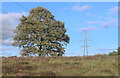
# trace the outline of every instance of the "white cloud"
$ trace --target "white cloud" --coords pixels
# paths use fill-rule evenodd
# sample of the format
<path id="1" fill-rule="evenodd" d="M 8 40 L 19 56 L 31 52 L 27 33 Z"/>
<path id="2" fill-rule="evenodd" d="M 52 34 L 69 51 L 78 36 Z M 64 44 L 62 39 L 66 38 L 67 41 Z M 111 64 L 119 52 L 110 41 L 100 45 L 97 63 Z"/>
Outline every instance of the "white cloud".
<path id="1" fill-rule="evenodd" d="M 13 31 L 16 27 L 19 22 L 19 18 L 23 15 L 25 15 L 25 13 L 9 13 L 5 14 L 0 14 L 0 17 L 2 17 L 2 20 L 1 19 L 0 21 L 2 21 L 2 26 L 0 24 L 0 28 L 2 28 L 2 32 L 0 32 L 1 35 L 2 33 L 2 39 L 5 40 L 13 37 Z"/>
<path id="2" fill-rule="evenodd" d="M 103 28 L 107 28 L 111 26 L 116 26 L 117 28 L 118 24 L 118 19 L 116 18 L 111 17 L 107 17 L 103 20 L 105 21 L 88 21 L 85 23 L 90 24 L 98 24 L 99 25 Z"/>
<path id="3" fill-rule="evenodd" d="M 2 55 L 2 51 L 0 51 L 0 55 Z"/>
<path id="4" fill-rule="evenodd" d="M 112 48 L 103 48 L 101 49 L 96 49 L 99 51 L 113 51 L 118 49 Z"/>
<path id="5" fill-rule="evenodd" d="M 95 28 L 91 26 L 92 27 L 80 28 L 80 32 L 81 31 L 85 32 L 94 30 Z"/>
<path id="6" fill-rule="evenodd" d="M 118 20 L 114 18 L 110 18 L 110 20 L 104 21 L 103 21 L 101 25 L 103 28 L 107 28 L 113 25 L 114 26 L 118 26 Z"/>
<path id="7" fill-rule="evenodd" d="M 12 50 L 13 49 L 8 47 L 6 48 L 0 48 L 0 51 L 8 50 Z"/>
<path id="8" fill-rule="evenodd" d="M 7 39 L 5 40 L 1 40 L 0 42 L 1 44 L 0 45 L 8 46 L 12 45 L 13 41 L 14 40 Z"/>
<path id="9" fill-rule="evenodd" d="M 109 27 L 111 23 L 109 22 L 104 22 L 101 26 L 104 28 Z"/>
<path id="10" fill-rule="evenodd" d="M 12 48 L 8 47 L 3 47 L 5 48 L 1 47 L 0 48 L 0 56 L 3 55 L 10 55 L 6 52 L 4 51 L 12 50 Z"/>
<path id="11" fill-rule="evenodd" d="M 77 11 L 82 11 L 80 12 L 85 11 L 89 9 L 93 7 L 92 6 L 86 5 L 82 6 L 78 5 L 74 5 L 76 6 L 73 6 L 73 9 Z"/>
<path id="12" fill-rule="evenodd" d="M 12 45 L 13 41 L 14 40 L 3 40 L 2 43 L 4 45 Z"/>
<path id="13" fill-rule="evenodd" d="M 100 21 L 87 21 L 88 24 L 93 24 L 100 23 Z"/>
<path id="14" fill-rule="evenodd" d="M 90 13 L 86 13 L 87 16 L 90 16 L 92 14 Z"/>
<path id="15" fill-rule="evenodd" d="M 120 7 L 117 6 L 108 10 L 110 11 L 107 13 L 111 14 L 119 12 L 117 11 L 120 10 Z"/>
<path id="16" fill-rule="evenodd" d="M 65 7 L 62 9 L 66 10 L 69 9 Z"/>

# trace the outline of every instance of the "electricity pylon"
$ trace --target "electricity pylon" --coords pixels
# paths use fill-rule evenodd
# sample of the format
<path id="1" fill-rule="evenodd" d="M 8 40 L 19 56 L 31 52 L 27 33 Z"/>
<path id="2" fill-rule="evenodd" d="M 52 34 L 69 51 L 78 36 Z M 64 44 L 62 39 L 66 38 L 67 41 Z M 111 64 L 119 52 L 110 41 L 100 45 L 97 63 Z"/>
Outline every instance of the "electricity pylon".
<path id="1" fill-rule="evenodd" d="M 89 44 L 86 42 L 91 41 L 87 39 L 87 32 L 84 32 L 84 40 L 80 40 L 83 41 L 84 41 L 84 46 L 80 46 L 83 47 L 84 47 L 83 54 L 83 56 L 87 56 L 86 55 L 88 56 L 88 47 L 91 47 L 87 45 Z"/>

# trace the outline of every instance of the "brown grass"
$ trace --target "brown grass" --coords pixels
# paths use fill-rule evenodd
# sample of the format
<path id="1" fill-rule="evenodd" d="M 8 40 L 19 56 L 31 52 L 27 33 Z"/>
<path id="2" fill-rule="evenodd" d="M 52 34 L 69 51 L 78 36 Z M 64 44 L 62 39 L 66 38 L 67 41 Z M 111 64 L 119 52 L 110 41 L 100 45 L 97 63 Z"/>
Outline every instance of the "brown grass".
<path id="1" fill-rule="evenodd" d="M 76 57 L 9 57 L 11 58 L 2 57 L 2 75 L 5 76 L 9 75 L 18 76 L 50 76 L 84 76 L 82 75 L 88 76 L 93 75 L 108 76 L 108 75 L 112 76 L 116 76 L 117 74 L 117 68 L 118 66 L 117 61 L 117 57 L 115 56 L 98 55 L 93 55 L 95 56 Z M 108 65 L 109 64 L 111 65 Z"/>

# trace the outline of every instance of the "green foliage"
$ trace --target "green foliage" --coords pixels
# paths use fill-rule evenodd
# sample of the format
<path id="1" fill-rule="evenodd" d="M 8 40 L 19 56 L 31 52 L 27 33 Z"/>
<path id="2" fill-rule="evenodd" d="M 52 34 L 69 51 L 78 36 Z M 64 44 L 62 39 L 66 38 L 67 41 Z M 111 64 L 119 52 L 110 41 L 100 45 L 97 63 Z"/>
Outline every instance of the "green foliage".
<path id="1" fill-rule="evenodd" d="M 118 52 L 112 51 L 114 52 L 110 52 L 109 55 L 112 56 L 118 55 Z"/>
<path id="2" fill-rule="evenodd" d="M 118 47 L 117 52 L 118 50 L 118 55 L 120 55 L 120 47 Z"/>
<path id="3" fill-rule="evenodd" d="M 117 52 L 115 51 L 109 53 L 110 56 L 113 56 L 120 55 L 120 47 L 118 47 Z"/>
<path id="4" fill-rule="evenodd" d="M 15 33 L 13 46 L 19 46 L 17 47 L 22 48 L 21 53 L 22 56 L 26 56 L 38 54 L 40 56 L 57 56 L 60 55 L 61 57 L 63 53 L 64 55 L 65 50 L 64 50 L 66 45 L 68 44 L 70 39 L 68 35 L 66 35 L 66 30 L 64 24 L 65 26 L 64 22 L 58 21 L 60 20 L 55 20 L 54 16 L 46 9 L 45 9 L 41 7 L 37 7 L 37 8 L 32 9 L 27 17 L 23 16 L 22 17 L 21 19 L 20 17 L 20 24 L 17 26 L 15 31 L 13 32 Z"/>

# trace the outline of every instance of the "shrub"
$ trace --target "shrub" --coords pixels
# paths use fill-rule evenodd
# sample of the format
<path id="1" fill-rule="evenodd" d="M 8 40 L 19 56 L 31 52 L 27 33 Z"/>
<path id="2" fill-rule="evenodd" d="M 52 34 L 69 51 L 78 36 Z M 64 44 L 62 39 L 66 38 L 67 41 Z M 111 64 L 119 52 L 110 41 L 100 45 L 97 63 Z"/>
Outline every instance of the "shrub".
<path id="1" fill-rule="evenodd" d="M 112 56 L 118 55 L 118 52 L 112 51 L 114 52 L 110 52 L 109 55 Z"/>

